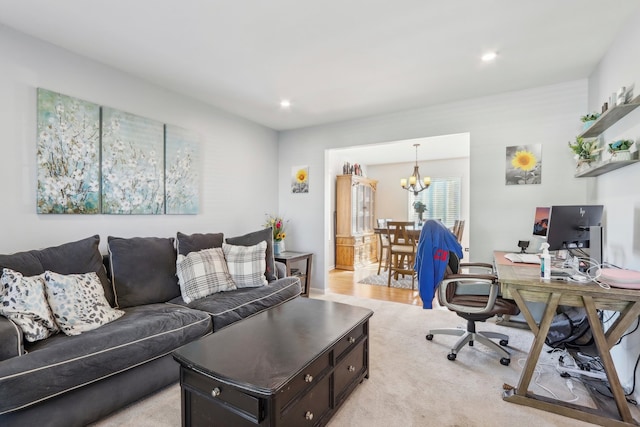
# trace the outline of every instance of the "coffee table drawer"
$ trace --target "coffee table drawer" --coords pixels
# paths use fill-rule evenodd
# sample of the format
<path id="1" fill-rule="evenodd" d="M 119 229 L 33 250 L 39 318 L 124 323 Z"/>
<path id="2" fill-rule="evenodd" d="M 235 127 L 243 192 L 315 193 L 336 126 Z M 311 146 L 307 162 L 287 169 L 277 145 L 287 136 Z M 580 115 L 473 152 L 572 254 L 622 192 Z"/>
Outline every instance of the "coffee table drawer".
<path id="1" fill-rule="evenodd" d="M 329 411 L 331 404 L 330 376 L 326 376 L 300 400 L 294 404 L 283 413 L 280 425 L 293 427 L 310 426 L 318 425 L 324 415 Z"/>
<path id="2" fill-rule="evenodd" d="M 365 341 L 361 341 L 336 367 L 334 373 L 335 395 L 338 396 L 343 392 L 345 388 L 361 375 L 364 368 L 366 355 L 365 350 Z"/>
<path id="3" fill-rule="evenodd" d="M 231 386 L 215 380 L 207 376 L 182 368 L 181 383 L 204 394 L 209 400 L 218 402 L 232 409 L 243 413 L 260 422 L 261 410 L 261 404 L 260 399 L 244 393 L 236 389 Z"/>
<path id="4" fill-rule="evenodd" d="M 361 324 L 356 327 L 352 330 L 343 338 L 335 345 L 334 350 L 336 359 L 339 359 L 345 352 L 349 350 L 356 345 L 356 344 L 365 333 L 366 324 Z"/>
<path id="5" fill-rule="evenodd" d="M 283 408 L 301 391 L 312 386 L 322 379 L 322 377 L 330 368 L 330 353 L 328 352 L 321 356 L 307 367 L 299 374 L 290 381 L 281 391 L 281 396 L 279 399 L 282 403 Z"/>

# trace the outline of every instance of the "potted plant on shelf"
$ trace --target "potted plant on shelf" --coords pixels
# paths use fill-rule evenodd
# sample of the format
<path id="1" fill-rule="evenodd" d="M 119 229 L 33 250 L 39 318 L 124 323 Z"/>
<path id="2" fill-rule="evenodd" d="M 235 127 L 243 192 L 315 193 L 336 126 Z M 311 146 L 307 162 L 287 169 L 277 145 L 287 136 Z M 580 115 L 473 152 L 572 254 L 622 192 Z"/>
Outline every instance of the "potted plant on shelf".
<path id="1" fill-rule="evenodd" d="M 598 113 L 589 113 L 581 117 L 581 121 L 583 122 L 583 131 L 588 129 L 600 116 L 600 114 Z"/>
<path id="2" fill-rule="evenodd" d="M 598 147 L 598 140 L 594 139 L 586 140 L 582 137 L 577 136 L 574 143 L 569 142 L 568 144 L 571 150 L 575 153 L 577 162 L 576 168 L 587 167 L 596 160 L 598 155 L 602 151 L 602 147 Z"/>
<path id="3" fill-rule="evenodd" d="M 611 155 L 612 160 L 620 161 L 627 160 L 631 160 L 631 154 L 629 150 L 632 145 L 633 145 L 634 141 L 625 139 L 626 140 L 618 140 L 614 142 L 609 144 L 609 148 L 608 150 Z"/>

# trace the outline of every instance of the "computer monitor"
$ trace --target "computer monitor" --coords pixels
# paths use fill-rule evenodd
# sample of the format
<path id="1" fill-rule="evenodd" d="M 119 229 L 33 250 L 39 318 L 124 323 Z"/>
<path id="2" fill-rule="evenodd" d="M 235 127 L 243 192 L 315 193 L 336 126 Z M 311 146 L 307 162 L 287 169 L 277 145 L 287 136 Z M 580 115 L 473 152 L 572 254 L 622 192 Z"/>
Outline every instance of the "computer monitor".
<path id="1" fill-rule="evenodd" d="M 551 207 L 549 214 L 549 221 L 547 233 L 547 242 L 549 245 L 549 250 L 558 250 L 578 248 L 589 248 L 591 239 L 590 232 L 590 227 L 600 227 L 603 211 L 603 205 L 560 205 Z M 593 242 L 600 247 L 601 242 Z M 600 236 L 592 236 L 601 239 L 601 233 Z"/>
<path id="2" fill-rule="evenodd" d="M 550 207 L 537 207 L 535 213 L 533 229 L 533 235 L 538 236 L 547 236 L 548 225 L 549 221 L 549 217 Z"/>

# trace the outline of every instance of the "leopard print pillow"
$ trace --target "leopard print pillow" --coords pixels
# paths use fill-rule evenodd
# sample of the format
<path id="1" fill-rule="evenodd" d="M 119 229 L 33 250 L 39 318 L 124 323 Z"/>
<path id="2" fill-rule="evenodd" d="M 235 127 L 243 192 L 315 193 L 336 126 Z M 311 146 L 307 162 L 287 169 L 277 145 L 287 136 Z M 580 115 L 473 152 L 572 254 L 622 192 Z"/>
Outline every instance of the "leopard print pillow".
<path id="1" fill-rule="evenodd" d="M 0 281 L 1 285 L 0 292 L 0 313 L 14 322 L 22 330 L 25 340 L 32 342 L 44 339 L 58 332 L 59 328 L 54 319 L 45 295 L 45 284 L 43 274 L 37 276 L 25 277 L 20 273 L 4 267 Z"/>
<path id="2" fill-rule="evenodd" d="M 46 292 L 54 317 L 62 332 L 68 335 L 77 335 L 95 329 L 120 317 L 125 314 L 123 311 L 112 308 L 108 303 L 104 295 L 104 290 L 96 273 L 62 275 L 51 271 L 46 271 L 44 275 L 46 286 Z"/>

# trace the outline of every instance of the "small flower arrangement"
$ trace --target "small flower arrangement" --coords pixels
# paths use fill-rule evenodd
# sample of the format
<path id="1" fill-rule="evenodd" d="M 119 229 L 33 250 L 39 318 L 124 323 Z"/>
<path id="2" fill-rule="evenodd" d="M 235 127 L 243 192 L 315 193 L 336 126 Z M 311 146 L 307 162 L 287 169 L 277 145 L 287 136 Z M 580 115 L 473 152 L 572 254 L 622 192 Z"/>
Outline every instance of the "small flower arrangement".
<path id="1" fill-rule="evenodd" d="M 597 113 L 589 113 L 581 117 L 581 121 L 583 122 L 587 122 L 597 120 L 600 116 L 600 114 L 596 112 Z"/>
<path id="2" fill-rule="evenodd" d="M 633 145 L 634 141 L 630 140 L 618 140 L 614 142 L 609 144 L 609 148 L 608 151 L 613 154 L 614 153 L 618 151 L 622 151 L 629 150 L 632 145 Z"/>
<path id="3" fill-rule="evenodd" d="M 285 226 L 288 220 L 285 221 L 282 217 L 275 215 L 267 215 L 267 220 L 264 224 L 265 228 L 272 227 L 273 237 L 274 241 L 278 242 L 284 240 L 286 236 L 285 230 Z"/>
<path id="4" fill-rule="evenodd" d="M 597 155 L 603 149 L 598 146 L 598 139 L 586 140 L 581 137 L 576 137 L 575 143 L 568 142 L 570 148 L 576 155 L 579 161 L 592 161 L 596 159 Z"/>
<path id="5" fill-rule="evenodd" d="M 426 205 L 422 202 L 420 200 L 413 202 L 413 206 L 416 213 L 420 214 L 424 213 L 427 209 Z"/>

